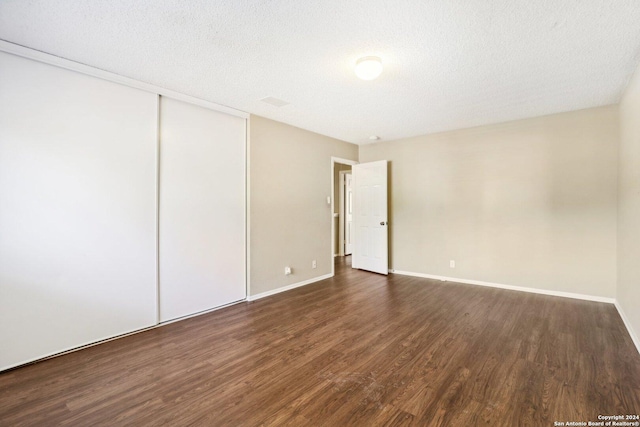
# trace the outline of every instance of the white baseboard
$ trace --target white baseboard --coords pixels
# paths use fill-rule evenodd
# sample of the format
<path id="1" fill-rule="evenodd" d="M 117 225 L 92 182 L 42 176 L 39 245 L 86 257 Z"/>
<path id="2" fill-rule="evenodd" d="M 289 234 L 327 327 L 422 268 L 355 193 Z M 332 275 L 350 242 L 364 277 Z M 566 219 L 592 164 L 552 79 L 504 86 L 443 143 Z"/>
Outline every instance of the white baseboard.
<path id="1" fill-rule="evenodd" d="M 640 339 L 634 330 L 629 320 L 624 311 L 620 305 L 618 301 L 615 301 L 615 305 L 626 327 L 628 332 L 638 351 L 640 354 Z"/>
<path id="2" fill-rule="evenodd" d="M 543 289 L 515 286 L 467 279 L 454 278 L 450 277 L 427 274 L 410 272 L 390 269 L 389 272 L 391 273 L 416 277 L 426 278 L 468 284 L 504 289 L 532 293 L 555 296 L 592 301 L 614 304 L 616 299 L 612 298 L 565 292 L 548 290 Z"/>
<path id="3" fill-rule="evenodd" d="M 330 278 L 334 276 L 334 274 L 331 273 L 289 285 L 272 290 L 261 293 L 255 295 L 251 295 L 247 297 L 247 301 L 252 301 L 283 292 L 313 283 Z"/>

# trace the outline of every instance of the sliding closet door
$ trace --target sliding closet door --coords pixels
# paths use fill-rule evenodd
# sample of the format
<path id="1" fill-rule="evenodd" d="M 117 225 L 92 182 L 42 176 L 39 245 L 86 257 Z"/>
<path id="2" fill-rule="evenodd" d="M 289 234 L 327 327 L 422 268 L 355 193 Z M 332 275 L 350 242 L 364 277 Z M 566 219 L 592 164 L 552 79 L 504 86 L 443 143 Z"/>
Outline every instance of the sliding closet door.
<path id="1" fill-rule="evenodd" d="M 0 52 L 0 370 L 86 344 L 156 324 L 156 201 L 157 99 L 156 95 L 5 53 Z"/>
<path id="2" fill-rule="evenodd" d="M 160 127 L 161 131 L 160 168 L 159 250 L 160 260 L 160 321 L 167 321 L 246 298 L 245 274 L 245 119 L 229 115 L 161 96 L 160 109 Z"/>

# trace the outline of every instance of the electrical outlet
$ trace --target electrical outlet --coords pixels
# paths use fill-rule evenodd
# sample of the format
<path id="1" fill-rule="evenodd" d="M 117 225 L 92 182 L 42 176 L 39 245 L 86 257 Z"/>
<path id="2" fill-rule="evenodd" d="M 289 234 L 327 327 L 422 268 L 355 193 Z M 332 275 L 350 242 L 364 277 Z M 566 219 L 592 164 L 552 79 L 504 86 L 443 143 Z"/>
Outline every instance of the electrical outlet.
<path id="1" fill-rule="evenodd" d="M 316 260 L 312 260 L 312 267 L 313 269 L 317 268 L 317 264 Z"/>
<path id="2" fill-rule="evenodd" d="M 285 270 L 285 275 L 290 275 L 292 274 L 292 270 L 289 266 L 285 267 L 284 272 Z"/>
<path id="3" fill-rule="evenodd" d="M 455 268 L 455 260 L 450 260 L 450 268 Z"/>

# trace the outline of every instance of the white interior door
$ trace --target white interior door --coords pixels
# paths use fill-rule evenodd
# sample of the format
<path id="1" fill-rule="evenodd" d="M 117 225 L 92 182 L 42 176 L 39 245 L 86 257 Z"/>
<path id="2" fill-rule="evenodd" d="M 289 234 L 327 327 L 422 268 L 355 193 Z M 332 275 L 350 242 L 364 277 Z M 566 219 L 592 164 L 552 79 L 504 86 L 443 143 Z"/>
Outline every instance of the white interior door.
<path id="1" fill-rule="evenodd" d="M 353 227 L 355 232 L 352 267 L 387 275 L 388 273 L 387 191 L 387 160 L 374 162 L 353 165 L 353 181 L 352 185 L 355 201 L 353 214 Z"/>
<path id="2" fill-rule="evenodd" d="M 344 255 L 351 255 L 353 251 L 353 197 L 352 184 L 353 180 L 351 172 L 345 175 L 344 205 L 345 209 L 344 222 Z"/>
<path id="3" fill-rule="evenodd" d="M 168 98 L 162 96 L 160 107 L 161 148 L 160 153 L 159 244 L 160 276 L 160 320 L 165 321 L 192 314 L 246 298 L 245 266 L 245 119 Z"/>

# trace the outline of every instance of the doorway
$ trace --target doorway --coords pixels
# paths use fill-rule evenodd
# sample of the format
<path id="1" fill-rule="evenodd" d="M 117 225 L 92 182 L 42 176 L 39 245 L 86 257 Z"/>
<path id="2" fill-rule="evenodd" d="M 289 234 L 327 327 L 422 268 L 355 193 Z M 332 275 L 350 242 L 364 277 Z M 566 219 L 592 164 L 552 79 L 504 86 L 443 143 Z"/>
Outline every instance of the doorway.
<path id="1" fill-rule="evenodd" d="M 356 161 L 332 157 L 331 162 L 331 213 L 332 217 L 331 226 L 331 255 L 334 259 L 340 256 L 345 256 L 345 246 L 344 248 L 345 233 L 343 224 L 347 214 L 342 212 L 345 210 L 345 191 L 344 187 L 345 183 L 345 176 L 351 176 L 352 166 L 359 163 Z M 332 262 L 332 274 L 335 274 L 335 263 Z M 353 195 L 350 199 L 353 200 Z"/>
<path id="2" fill-rule="evenodd" d="M 347 170 L 341 170 L 339 173 L 339 195 L 338 202 L 339 207 L 338 228 L 338 240 L 337 242 L 338 256 L 347 256 L 352 254 L 353 248 L 353 232 L 352 228 L 353 214 L 353 202 L 352 179 L 351 168 Z"/>

